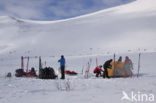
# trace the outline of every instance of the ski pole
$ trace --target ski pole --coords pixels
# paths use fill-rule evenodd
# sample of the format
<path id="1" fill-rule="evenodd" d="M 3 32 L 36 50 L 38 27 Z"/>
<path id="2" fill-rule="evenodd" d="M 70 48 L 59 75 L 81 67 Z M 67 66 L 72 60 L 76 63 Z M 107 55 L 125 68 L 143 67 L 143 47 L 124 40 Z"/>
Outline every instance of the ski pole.
<path id="1" fill-rule="evenodd" d="M 28 71 L 29 61 L 29 57 L 28 55 L 27 60 L 26 71 L 27 73 Z"/>
<path id="2" fill-rule="evenodd" d="M 96 56 L 96 66 L 98 66 L 98 60 Z"/>
<path id="3" fill-rule="evenodd" d="M 141 53 L 139 53 L 138 66 L 138 70 L 137 79 L 139 77 L 140 67 L 140 65 Z"/>
<path id="4" fill-rule="evenodd" d="M 24 59 L 22 55 L 21 58 L 21 69 L 24 69 Z"/>

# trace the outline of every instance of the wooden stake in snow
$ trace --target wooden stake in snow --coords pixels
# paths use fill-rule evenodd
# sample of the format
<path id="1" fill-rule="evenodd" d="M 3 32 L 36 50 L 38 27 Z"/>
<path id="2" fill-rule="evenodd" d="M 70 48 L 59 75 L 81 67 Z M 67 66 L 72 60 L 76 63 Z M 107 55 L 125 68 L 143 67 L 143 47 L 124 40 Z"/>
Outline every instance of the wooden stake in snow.
<path id="1" fill-rule="evenodd" d="M 140 65 L 141 53 L 139 53 L 138 66 L 138 70 L 137 77 L 139 77 L 140 67 Z"/>

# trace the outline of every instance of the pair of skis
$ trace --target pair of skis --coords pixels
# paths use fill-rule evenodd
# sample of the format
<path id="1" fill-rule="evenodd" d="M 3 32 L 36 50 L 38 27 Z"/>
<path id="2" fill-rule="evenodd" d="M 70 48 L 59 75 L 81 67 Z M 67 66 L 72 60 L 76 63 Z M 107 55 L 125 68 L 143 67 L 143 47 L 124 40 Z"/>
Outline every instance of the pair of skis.
<path id="1" fill-rule="evenodd" d="M 27 59 L 26 70 L 26 72 L 28 72 L 29 64 L 29 58 L 31 57 L 27 56 L 29 57 L 23 57 L 22 55 L 21 60 L 21 69 L 25 70 L 24 69 L 24 59 Z"/>
<path id="2" fill-rule="evenodd" d="M 59 91 L 70 91 L 70 87 L 71 89 L 70 84 L 70 79 L 68 78 L 63 80 L 58 77 L 57 78 L 56 81 L 56 86 Z M 58 76 L 59 76 L 59 75 L 61 72 L 61 68 L 59 66 L 57 73 Z"/>
<path id="3" fill-rule="evenodd" d="M 87 68 L 85 72 L 85 78 L 88 79 L 88 76 L 91 65 L 92 61 L 92 59 L 90 59 L 87 65 Z"/>
<path id="4" fill-rule="evenodd" d="M 70 91 L 71 90 L 70 83 L 69 77 L 67 80 L 63 80 L 57 79 L 56 82 L 57 89 L 61 91 Z"/>

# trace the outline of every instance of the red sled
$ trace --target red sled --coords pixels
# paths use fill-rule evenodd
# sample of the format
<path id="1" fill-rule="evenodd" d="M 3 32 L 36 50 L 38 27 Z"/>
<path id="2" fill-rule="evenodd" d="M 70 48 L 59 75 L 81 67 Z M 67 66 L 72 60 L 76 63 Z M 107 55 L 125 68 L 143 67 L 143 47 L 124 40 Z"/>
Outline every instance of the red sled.
<path id="1" fill-rule="evenodd" d="M 76 75 L 78 74 L 74 71 L 67 70 L 64 72 L 68 75 Z"/>

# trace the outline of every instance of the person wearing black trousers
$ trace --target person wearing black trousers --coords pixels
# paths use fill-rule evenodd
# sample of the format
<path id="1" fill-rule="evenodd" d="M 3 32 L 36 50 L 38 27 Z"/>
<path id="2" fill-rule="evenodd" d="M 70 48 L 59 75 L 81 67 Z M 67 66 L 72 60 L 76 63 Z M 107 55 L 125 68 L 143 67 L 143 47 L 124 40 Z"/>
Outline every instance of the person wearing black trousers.
<path id="1" fill-rule="evenodd" d="M 65 59 L 63 55 L 61 55 L 61 59 L 58 60 L 59 64 L 60 62 L 61 74 L 61 78 L 59 79 L 65 79 L 65 63 L 66 63 Z"/>
<path id="2" fill-rule="evenodd" d="M 110 68 L 111 69 L 112 68 L 111 63 L 113 60 L 111 59 L 107 61 L 106 61 L 103 66 L 104 70 L 103 78 L 108 77 L 106 78 L 110 78 L 108 75 L 108 70 L 106 69 Z"/>

